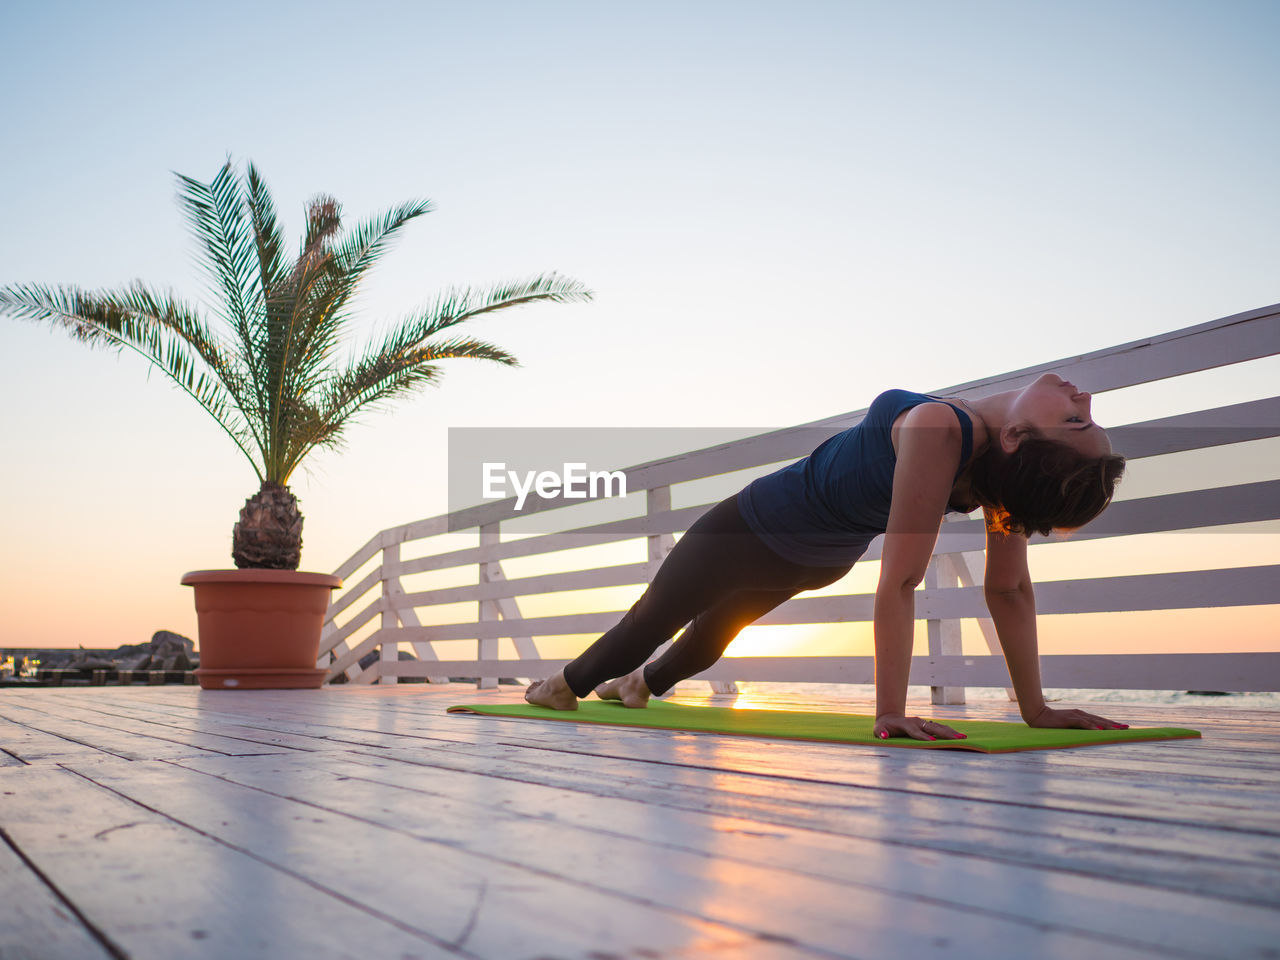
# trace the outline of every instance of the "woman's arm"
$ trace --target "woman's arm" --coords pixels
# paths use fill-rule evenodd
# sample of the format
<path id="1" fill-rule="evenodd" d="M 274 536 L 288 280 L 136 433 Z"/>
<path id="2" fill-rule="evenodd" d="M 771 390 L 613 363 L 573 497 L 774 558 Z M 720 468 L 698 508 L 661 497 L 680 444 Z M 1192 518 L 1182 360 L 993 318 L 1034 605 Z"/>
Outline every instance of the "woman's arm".
<path id="1" fill-rule="evenodd" d="M 1023 719 L 1028 725 L 1037 727 L 1124 728 L 1128 726 L 1079 710 L 1056 710 L 1047 706 L 1044 699 L 1039 668 L 1037 626 L 1034 591 L 1027 560 L 1027 538 L 1021 534 L 1007 535 L 990 531 L 990 513 L 984 508 L 988 525 L 984 587 L 985 600 L 996 628 Z"/>
<path id="2" fill-rule="evenodd" d="M 985 600 L 995 625 L 1023 719 L 1030 724 L 1042 711 L 1045 705 L 1040 678 L 1034 592 L 1027 561 L 1027 538 L 1021 534 L 1006 535 L 990 530 L 990 510 L 983 508 L 988 524 L 984 583 Z"/>
<path id="3" fill-rule="evenodd" d="M 874 608 L 876 711 L 875 735 L 881 737 L 904 735 L 919 739 L 950 739 L 964 736 L 944 725 L 930 722 L 927 733 L 920 718 L 904 716 L 914 631 L 914 590 L 924 578 L 951 490 L 953 476 L 959 464 L 962 437 L 954 412 L 940 404 L 924 404 L 909 411 L 900 429 L 889 520 L 886 528 Z"/>

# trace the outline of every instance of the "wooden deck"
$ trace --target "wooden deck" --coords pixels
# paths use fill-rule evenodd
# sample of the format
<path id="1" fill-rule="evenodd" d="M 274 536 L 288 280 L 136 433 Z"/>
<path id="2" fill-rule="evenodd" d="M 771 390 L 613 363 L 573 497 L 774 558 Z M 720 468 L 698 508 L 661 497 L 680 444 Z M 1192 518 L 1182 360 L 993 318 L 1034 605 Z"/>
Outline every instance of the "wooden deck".
<path id="1" fill-rule="evenodd" d="M 449 703 L 518 698 L 515 688 L 403 685 L 272 692 L 205 692 L 187 687 L 9 690 L 0 695 L 0 958 L 20 958 L 408 958 L 412 957 L 571 958 L 745 957 L 1274 958 L 1280 957 L 1280 714 L 1224 708 L 1106 707 L 1105 713 L 1137 724 L 1197 726 L 1205 739 L 992 756 L 754 740 L 445 714 Z M 1015 719 L 1008 704 L 912 708 L 936 716 Z"/>

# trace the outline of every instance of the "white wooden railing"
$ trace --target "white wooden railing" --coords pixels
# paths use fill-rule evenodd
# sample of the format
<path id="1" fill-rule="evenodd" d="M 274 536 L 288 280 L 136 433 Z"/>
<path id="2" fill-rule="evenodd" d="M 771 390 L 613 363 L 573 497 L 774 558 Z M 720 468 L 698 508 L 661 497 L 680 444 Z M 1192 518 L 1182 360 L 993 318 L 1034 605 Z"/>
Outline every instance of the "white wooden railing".
<path id="1" fill-rule="evenodd" d="M 545 501 L 516 514 L 514 497 L 382 530 L 334 572 L 349 584 L 335 598 L 326 617 L 319 664 L 355 682 L 395 682 L 404 677 L 471 677 L 490 688 L 501 677 L 543 677 L 568 661 L 540 657 L 536 638 L 584 634 L 583 646 L 615 624 L 626 609 L 522 617 L 519 598 L 627 584 L 638 595 L 681 532 L 716 501 L 672 510 L 672 486 L 755 468 L 758 476 L 809 453 L 817 436 L 830 436 L 859 422 L 863 410 L 626 468 L 628 494 L 645 490 L 645 517 L 501 541 L 502 523 L 548 505 Z M 1041 615 L 1271 605 L 1276 651 L 1257 653 L 1215 652 L 1220 638 L 1206 635 L 1203 652 L 1177 654 L 1041 656 L 1046 687 L 1280 691 L 1280 562 L 1223 568 L 1054 581 L 1036 584 L 1037 609 Z M 966 399 L 1024 386 L 1046 371 L 1059 373 L 1097 394 L 1280 354 L 1280 309 L 1278 304 L 1169 333 L 929 392 Z M 928 654 L 914 658 L 909 682 L 932 687 L 934 702 L 963 702 L 964 686 L 1006 687 L 1009 680 L 980 590 L 983 522 L 976 516 L 944 523 L 925 582 L 916 595 L 916 618 L 927 620 Z M 1236 483 L 1226 474 L 1210 487 L 1117 501 L 1094 523 L 1070 535 L 1072 541 L 1273 521 L 1280 517 L 1280 479 Z M 1280 397 L 1270 397 L 1109 428 L 1115 449 L 1129 459 L 1129 476 L 1144 458 L 1280 436 Z M 734 681 L 871 683 L 872 657 L 726 657 L 698 677 L 730 691 Z M 636 540 L 647 539 L 646 561 L 506 579 L 502 562 L 590 545 Z M 813 624 L 872 620 L 873 594 L 797 596 L 759 619 L 759 624 Z M 463 568 L 477 571 L 470 584 L 408 592 L 404 577 Z M 960 649 L 960 622 L 975 618 L 991 654 L 966 657 Z M 433 606 L 474 603 L 474 614 L 455 622 L 431 623 Z M 440 550 L 444 535 L 460 530 L 479 532 L 479 546 Z M 441 660 L 439 644 L 457 650 L 459 640 L 475 642 L 474 657 Z M 498 657 L 501 638 L 513 640 L 516 659 Z M 859 564 L 875 561 L 881 553 L 878 537 Z M 380 658 L 363 671 L 358 661 L 380 647 Z M 417 660 L 398 659 L 401 643 L 415 651 Z"/>

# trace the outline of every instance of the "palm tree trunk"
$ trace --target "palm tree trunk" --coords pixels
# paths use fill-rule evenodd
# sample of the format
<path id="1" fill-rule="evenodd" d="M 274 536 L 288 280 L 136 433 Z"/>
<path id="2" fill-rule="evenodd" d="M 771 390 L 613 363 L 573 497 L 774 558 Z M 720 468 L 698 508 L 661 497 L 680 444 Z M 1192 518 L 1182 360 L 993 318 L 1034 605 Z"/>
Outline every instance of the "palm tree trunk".
<path id="1" fill-rule="evenodd" d="M 263 483 L 258 493 L 247 500 L 233 529 L 232 555 L 236 568 L 297 569 L 300 561 L 303 518 L 299 511 L 296 497 L 285 486 L 268 481 Z"/>

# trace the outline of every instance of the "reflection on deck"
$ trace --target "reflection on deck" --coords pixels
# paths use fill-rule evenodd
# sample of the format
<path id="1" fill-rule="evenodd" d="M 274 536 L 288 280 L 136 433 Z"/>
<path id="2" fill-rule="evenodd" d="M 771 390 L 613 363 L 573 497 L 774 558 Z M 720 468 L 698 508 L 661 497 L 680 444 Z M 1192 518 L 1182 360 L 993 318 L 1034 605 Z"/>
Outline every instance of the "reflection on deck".
<path id="1" fill-rule="evenodd" d="M 6 908 L 0 955 L 50 958 L 333 957 L 651 958 L 656 957 L 1276 957 L 1280 924 L 1280 713 L 1206 706 L 1107 705 L 1106 713 L 1133 724 L 1196 726 L 1205 738 L 993 756 L 779 741 L 445 714 L 449 703 L 518 698 L 518 690 L 406 684 L 285 691 L 210 692 L 181 687 L 11 690 L 0 700 L 1 876 Z M 1010 704 L 985 700 L 962 706 L 911 705 L 913 710 L 950 718 L 1017 719 Z M 869 710 L 867 702 L 781 700 L 756 692 L 749 706 Z"/>

